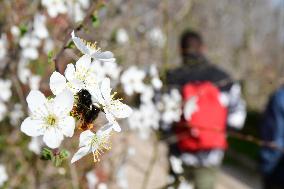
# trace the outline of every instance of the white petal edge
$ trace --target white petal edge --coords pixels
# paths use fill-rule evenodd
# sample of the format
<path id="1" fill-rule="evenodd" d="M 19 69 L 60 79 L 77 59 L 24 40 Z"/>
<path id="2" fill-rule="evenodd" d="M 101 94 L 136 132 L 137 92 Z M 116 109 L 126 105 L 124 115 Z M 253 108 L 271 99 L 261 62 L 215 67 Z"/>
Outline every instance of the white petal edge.
<path id="1" fill-rule="evenodd" d="M 108 103 L 111 101 L 111 94 L 110 96 L 111 91 L 110 84 L 110 79 L 108 78 L 106 78 L 102 81 L 101 86 L 101 92 L 103 97 L 107 104 Z"/>
<path id="2" fill-rule="evenodd" d="M 75 125 L 75 121 L 73 117 L 72 116 L 68 116 L 60 120 L 59 125 L 60 128 L 63 134 L 68 137 L 72 137 L 74 133 Z"/>
<path id="3" fill-rule="evenodd" d="M 47 100 L 43 93 L 37 90 L 32 90 L 31 92 L 30 90 L 29 96 L 28 94 L 26 101 L 27 99 L 28 106 L 31 112 L 36 115 L 40 115 L 42 116 L 47 115 L 48 111 L 46 107 L 47 105 Z"/>
<path id="4" fill-rule="evenodd" d="M 79 147 L 82 147 L 88 145 L 92 139 L 95 134 L 89 130 L 85 130 L 87 131 L 83 131 L 80 135 L 79 143 Z"/>
<path id="5" fill-rule="evenodd" d="M 74 79 L 75 77 L 75 66 L 74 65 L 70 63 L 71 64 L 68 64 L 66 68 L 65 73 L 64 73 L 67 80 L 70 81 Z"/>
<path id="6" fill-rule="evenodd" d="M 73 156 L 71 160 L 71 163 L 73 163 L 77 161 L 91 152 L 90 148 L 89 146 L 85 146 L 85 147 L 80 148 Z"/>
<path id="7" fill-rule="evenodd" d="M 50 88 L 53 94 L 56 95 L 62 92 L 66 87 L 66 81 L 65 77 L 58 72 L 54 71 L 56 72 L 53 72 L 50 78 Z"/>
<path id="8" fill-rule="evenodd" d="M 29 117 L 28 117 L 22 122 L 21 127 L 21 131 L 27 135 L 32 137 L 36 137 L 44 134 L 43 130 L 41 126 L 42 122 L 39 120 L 33 120 Z"/>
<path id="9" fill-rule="evenodd" d="M 59 117 L 65 116 L 69 114 L 73 107 L 74 100 L 74 96 L 73 96 L 72 92 L 68 91 L 69 90 L 65 90 L 59 94 L 54 98 L 53 105 L 53 110 L 55 114 Z"/>
<path id="10" fill-rule="evenodd" d="M 85 54 L 86 55 L 81 56 L 77 62 L 76 63 L 76 72 L 83 72 L 83 73 L 87 71 L 89 68 L 91 64 L 91 57 L 89 55 Z"/>
<path id="11" fill-rule="evenodd" d="M 90 54 L 89 50 L 85 43 L 80 38 L 75 36 L 75 32 L 74 31 L 71 33 L 72 39 L 77 48 L 84 54 Z"/>
<path id="12" fill-rule="evenodd" d="M 59 129 L 55 128 L 50 128 L 46 130 L 44 134 L 43 139 L 44 143 L 50 148 L 55 149 L 53 148 L 58 148 L 60 145 L 64 137 L 62 133 Z"/>

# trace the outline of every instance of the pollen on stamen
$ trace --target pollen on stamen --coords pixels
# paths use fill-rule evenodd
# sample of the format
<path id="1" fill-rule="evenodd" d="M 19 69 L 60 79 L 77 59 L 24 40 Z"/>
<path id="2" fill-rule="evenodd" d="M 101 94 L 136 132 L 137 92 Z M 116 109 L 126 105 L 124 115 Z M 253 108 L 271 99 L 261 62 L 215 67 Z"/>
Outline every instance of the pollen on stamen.
<path id="1" fill-rule="evenodd" d="M 101 51 L 101 47 L 100 49 L 97 45 L 97 42 L 92 43 L 87 41 L 83 39 L 81 39 L 85 45 L 86 45 L 92 49 L 97 51 Z"/>
<path id="2" fill-rule="evenodd" d="M 92 145 L 96 145 L 97 147 L 97 149 L 93 151 L 92 150 L 93 156 L 94 163 L 99 162 L 100 162 L 100 156 L 107 151 L 109 151 L 111 148 L 110 143 L 109 145 L 108 139 L 110 136 L 110 134 L 107 134 L 101 138 L 100 139 L 96 136 L 93 138 Z"/>

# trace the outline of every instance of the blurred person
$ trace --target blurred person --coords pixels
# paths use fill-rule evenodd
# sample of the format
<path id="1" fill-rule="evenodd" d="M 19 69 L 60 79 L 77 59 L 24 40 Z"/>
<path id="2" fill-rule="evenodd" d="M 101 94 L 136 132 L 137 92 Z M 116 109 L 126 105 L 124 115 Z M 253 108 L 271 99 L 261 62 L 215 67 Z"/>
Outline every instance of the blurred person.
<path id="1" fill-rule="evenodd" d="M 284 157 L 283 150 L 281 152 L 280 148 L 284 149 L 284 85 L 271 95 L 268 103 L 264 113 L 262 122 L 261 127 L 261 139 L 265 142 L 274 144 L 271 146 L 265 146 L 261 148 L 261 170 L 263 175 L 264 187 L 266 189 L 284 189 Z M 277 146 L 277 148 L 273 148 L 273 146 Z"/>
<path id="2" fill-rule="evenodd" d="M 201 35 L 194 31 L 188 30 L 181 35 L 180 46 L 181 54 L 183 62 L 181 66 L 175 69 L 171 70 L 167 73 L 167 83 L 170 88 L 178 88 L 183 96 L 183 115 L 179 123 L 174 124 L 173 128 L 177 139 L 177 149 L 170 149 L 170 153 L 177 150 L 178 149 L 180 158 L 183 162 L 185 169 L 185 177 L 188 181 L 192 181 L 196 189 L 211 189 L 215 187 L 216 175 L 223 158 L 225 149 L 227 148 L 226 133 L 226 124 L 239 130 L 243 126 L 246 115 L 246 110 L 245 103 L 241 97 L 241 89 L 239 84 L 234 82 L 228 74 L 216 66 L 210 63 L 204 54 L 205 48 Z"/>

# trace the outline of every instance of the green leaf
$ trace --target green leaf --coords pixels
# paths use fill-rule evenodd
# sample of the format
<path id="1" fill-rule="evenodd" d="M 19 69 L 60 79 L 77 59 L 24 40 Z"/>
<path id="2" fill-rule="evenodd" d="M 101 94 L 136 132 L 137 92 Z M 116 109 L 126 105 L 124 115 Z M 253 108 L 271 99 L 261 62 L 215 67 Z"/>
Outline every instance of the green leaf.
<path id="1" fill-rule="evenodd" d="M 61 150 L 60 155 L 59 153 L 60 158 L 64 160 L 68 158 L 70 155 L 69 151 L 65 150 L 67 149 L 62 149 L 64 150 Z"/>
<path id="2" fill-rule="evenodd" d="M 71 41 L 63 48 L 68 49 L 73 49 L 75 46 L 74 42 L 72 41 Z"/>
<path id="3" fill-rule="evenodd" d="M 28 27 L 26 25 L 22 24 L 19 26 L 20 32 L 21 37 L 22 36 L 28 31 Z"/>
<path id="4" fill-rule="evenodd" d="M 64 160 L 68 159 L 68 158 L 70 154 L 68 150 L 64 149 L 60 151 L 58 150 L 60 149 L 56 149 L 52 150 L 47 148 L 44 148 L 42 152 L 41 159 L 46 160 L 51 160 L 54 166 L 58 167 L 61 166 Z"/>
<path id="5" fill-rule="evenodd" d="M 48 54 L 48 63 L 51 64 L 53 63 L 53 59 L 54 53 L 53 51 L 49 51 Z"/>
<path id="6" fill-rule="evenodd" d="M 92 26 L 95 28 L 99 26 L 100 25 L 100 21 L 98 16 L 97 13 L 94 13 L 92 16 Z"/>
<path id="7" fill-rule="evenodd" d="M 46 160 L 51 160 L 53 158 L 53 154 L 52 150 L 51 150 L 47 148 L 43 148 L 41 155 L 41 159 Z"/>

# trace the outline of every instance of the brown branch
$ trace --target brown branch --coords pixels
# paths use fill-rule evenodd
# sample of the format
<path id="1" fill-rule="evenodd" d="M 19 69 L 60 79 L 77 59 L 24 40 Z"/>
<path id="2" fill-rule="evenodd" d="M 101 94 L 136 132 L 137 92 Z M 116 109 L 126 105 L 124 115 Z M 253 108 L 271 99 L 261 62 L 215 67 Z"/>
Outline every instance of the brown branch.
<path id="1" fill-rule="evenodd" d="M 159 143 L 157 139 L 155 139 L 153 150 L 153 155 L 149 163 L 147 170 L 145 171 L 145 175 L 142 183 L 142 187 L 140 188 L 145 189 L 146 189 L 148 185 L 152 171 L 153 171 L 154 165 L 155 163 L 158 158 L 159 153 L 158 152 L 158 147 Z"/>
<path id="2" fill-rule="evenodd" d="M 91 19 L 94 12 L 95 11 L 99 8 L 101 4 L 100 1 L 102 0 L 94 0 L 93 4 L 92 4 L 87 13 L 85 17 L 81 23 L 77 26 L 74 28 L 70 28 L 66 30 L 68 31 L 64 40 L 63 39 L 63 44 L 58 53 L 54 56 L 53 60 L 55 64 L 55 70 L 59 72 L 62 71 L 59 68 L 59 58 L 64 52 L 67 47 L 68 44 L 70 40 L 72 31 L 74 30 L 75 32 L 80 31 L 87 22 Z"/>

